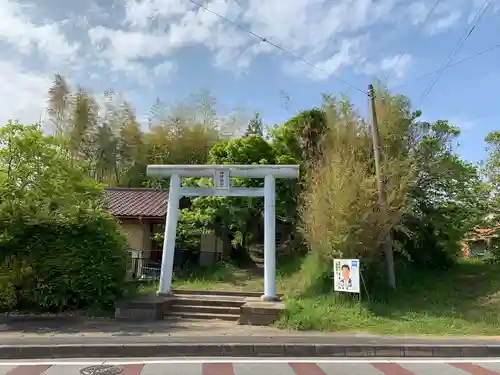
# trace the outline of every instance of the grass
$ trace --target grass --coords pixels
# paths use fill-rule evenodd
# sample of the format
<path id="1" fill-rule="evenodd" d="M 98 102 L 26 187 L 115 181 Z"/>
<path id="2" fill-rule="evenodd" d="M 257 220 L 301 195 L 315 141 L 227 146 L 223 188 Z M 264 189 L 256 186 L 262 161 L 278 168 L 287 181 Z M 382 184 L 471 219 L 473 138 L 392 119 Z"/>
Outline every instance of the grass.
<path id="1" fill-rule="evenodd" d="M 262 269 L 254 269 L 242 268 L 230 263 L 220 263 L 211 267 L 197 268 L 188 272 L 176 272 L 174 275 L 173 288 L 177 289 L 204 290 L 233 291 L 263 292 L 264 284 Z M 283 293 L 286 291 L 287 280 L 297 271 L 300 266 L 300 258 L 285 262 L 278 260 L 277 265 L 277 293 Z M 144 284 L 139 287 L 139 294 L 147 294 L 152 293 L 158 290 L 158 283 L 154 283 Z"/>
<path id="2" fill-rule="evenodd" d="M 287 311 L 277 325 L 283 328 L 307 330 L 365 332 L 389 335 L 447 335 L 451 336 L 476 335 L 500 335 L 500 266 L 495 264 L 486 264 L 482 262 L 467 261 L 460 263 L 450 271 L 413 275 L 412 281 L 403 281 L 396 292 L 389 296 L 383 297 L 372 296 L 370 303 L 365 295 L 359 300 L 331 293 L 308 298 L 300 298 L 287 301 Z"/>
<path id="3" fill-rule="evenodd" d="M 286 311 L 276 325 L 281 328 L 300 330 L 313 330 L 339 332 L 366 332 L 388 335 L 432 335 L 447 336 L 482 335 L 489 336 L 500 335 L 500 265 L 473 261 L 463 261 L 448 271 L 412 274 L 408 272 L 404 275 L 401 271 L 397 291 L 391 294 L 372 295 L 369 302 L 366 294 L 361 296 L 361 303 L 358 298 L 330 292 L 302 298 L 286 298 Z M 174 287 L 180 289 L 263 291 L 263 277 L 253 271 L 239 268 L 231 264 L 225 263 L 209 268 L 195 270 L 182 276 L 177 275 L 174 282 Z M 289 286 L 294 284 L 295 276 L 300 264 L 300 260 L 286 261 L 280 260 L 278 264 L 278 293 L 290 294 Z M 157 291 L 157 284 L 143 287 L 142 293 Z"/>

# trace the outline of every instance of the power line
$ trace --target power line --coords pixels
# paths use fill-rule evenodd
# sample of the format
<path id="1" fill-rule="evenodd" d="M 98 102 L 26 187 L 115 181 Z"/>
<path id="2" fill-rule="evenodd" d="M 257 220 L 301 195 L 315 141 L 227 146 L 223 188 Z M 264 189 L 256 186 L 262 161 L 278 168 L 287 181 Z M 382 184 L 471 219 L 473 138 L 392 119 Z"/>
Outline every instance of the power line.
<path id="1" fill-rule="evenodd" d="M 193 0 L 188 0 L 192 3 L 197 6 L 227 22 L 258 39 L 262 42 L 266 43 L 288 55 L 293 58 L 301 62 L 327 74 L 329 73 L 320 67 L 305 59 L 282 47 L 255 33 L 249 29 L 231 20 L 220 14 Z M 360 88 L 341 78 L 337 77 L 332 78 L 368 96 L 368 93 Z"/>
<path id="2" fill-rule="evenodd" d="M 430 84 L 424 91 L 421 96 L 419 100 L 420 104 L 427 97 L 437 82 L 441 77 L 444 72 L 449 66 L 451 62 L 457 53 L 461 50 L 463 46 L 477 26 L 486 12 L 489 6 L 492 4 L 493 0 L 485 0 L 483 4 L 477 12 L 473 20 L 473 26 L 468 30 L 466 29 L 457 43 L 454 48 L 449 55 L 447 59 Z"/>
<path id="3" fill-rule="evenodd" d="M 453 63 L 448 65 L 445 69 L 449 69 L 450 68 L 461 64 L 497 49 L 500 48 L 500 44 L 496 45 L 481 51 L 475 54 L 459 60 Z M 441 68 L 436 70 L 435 70 L 414 78 L 407 81 L 394 87 L 390 88 L 390 91 L 400 88 L 409 84 L 430 76 L 440 72 Z"/>
<path id="4" fill-rule="evenodd" d="M 442 73 L 449 68 L 453 67 L 500 48 L 500 44 L 490 47 L 475 54 L 459 60 L 453 63 L 449 62 L 462 46 L 471 34 L 486 12 L 487 9 L 494 0 L 485 0 L 485 1 L 474 17 L 473 21 L 475 21 L 474 25 L 462 36 L 447 60 L 447 63 L 437 70 L 429 72 L 408 81 L 402 84 L 392 87 L 390 90 L 396 89 L 438 73 Z M 306 64 L 327 74 L 325 70 L 278 45 L 270 41 L 264 37 L 210 9 L 194 0 L 188 0 L 193 4 L 227 22 L 258 39 L 262 42 L 267 43 L 273 47 Z M 344 80 L 334 76 L 333 78 L 362 93 L 368 96 L 367 92 Z M 427 15 L 422 24 L 424 25 L 442 0 L 437 0 Z M 427 94 L 431 91 L 437 80 L 436 78 L 433 84 L 426 90 Z M 401 54 L 396 64 L 400 63 Z M 486 7 L 485 5 L 490 2 Z"/>
<path id="5" fill-rule="evenodd" d="M 434 12 L 439 4 L 442 0 L 437 0 L 426 16 L 422 22 L 422 27 L 426 24 L 430 17 Z M 410 42 L 407 44 L 410 46 L 407 50 L 411 50 L 415 42 L 417 37 L 420 33 L 421 29 L 417 29 L 410 39 Z M 401 61 L 403 54 L 403 53 L 399 54 L 399 55 L 395 65 L 392 71 L 396 71 L 396 69 Z M 386 77 L 387 80 L 389 74 L 389 72 Z"/>
<path id="6" fill-rule="evenodd" d="M 409 43 L 410 47 L 409 46 L 408 50 L 411 50 L 420 32 L 425 26 L 427 22 L 438 6 L 440 4 L 441 0 L 436 0 L 436 1 L 433 6 L 426 15 L 423 21 L 422 20 L 421 28 L 418 28 L 415 32 L 411 38 Z M 394 67 L 393 70 L 395 72 L 401 61 L 403 54 L 404 53 L 400 53 L 398 58 Z M 393 109 L 392 105 L 389 109 L 389 115 L 392 111 Z M 388 78 L 390 73 L 388 72 L 385 80 L 387 81 Z"/>

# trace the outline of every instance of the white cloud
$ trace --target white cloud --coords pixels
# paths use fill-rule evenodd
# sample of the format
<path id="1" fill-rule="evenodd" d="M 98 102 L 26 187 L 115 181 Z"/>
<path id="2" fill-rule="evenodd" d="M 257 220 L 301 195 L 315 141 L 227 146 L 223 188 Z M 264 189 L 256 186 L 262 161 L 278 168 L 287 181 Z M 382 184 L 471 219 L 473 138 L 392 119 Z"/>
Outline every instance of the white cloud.
<path id="1" fill-rule="evenodd" d="M 388 71 L 393 72 L 396 78 L 402 78 L 406 73 L 409 66 L 411 62 L 411 55 L 407 54 L 401 54 L 396 56 L 388 57 L 382 59 L 380 66 L 383 71 Z"/>
<path id="2" fill-rule="evenodd" d="M 425 21 L 426 18 L 430 10 L 430 8 L 428 7 L 426 2 L 422 1 L 418 1 L 418 2 L 413 3 L 408 6 L 408 14 L 412 23 L 415 25 L 418 25 Z"/>
<path id="3" fill-rule="evenodd" d="M 485 0 L 473 0 L 472 9 L 470 13 L 469 12 L 468 20 L 467 20 L 469 24 L 472 23 L 478 12 L 482 9 L 481 12 L 484 11 L 484 10 L 487 5 L 489 11 L 493 14 L 499 13 L 500 9 L 500 3 L 496 1 L 493 0 L 493 1 L 489 3 L 485 3 Z"/>
<path id="4" fill-rule="evenodd" d="M 118 60 L 119 63 L 144 57 L 154 57 L 160 55 L 165 52 L 164 48 L 165 44 L 165 36 L 144 33 L 139 31 L 133 31 L 115 30 L 105 27 L 99 26 L 88 29 L 88 34 L 91 42 L 98 49 L 102 51 L 102 55 L 112 60 Z"/>
<path id="5" fill-rule="evenodd" d="M 437 5 L 435 0 L 419 0 L 409 4 L 407 8 L 407 15 L 413 25 L 420 26 L 426 21 L 425 29 L 426 35 L 434 35 L 447 31 L 459 23 L 462 17 L 464 4 L 472 0 L 448 0 L 439 2 Z"/>
<path id="6" fill-rule="evenodd" d="M 47 75 L 34 73 L 20 68 L 18 63 L 11 61 L 0 61 L 0 74 L 2 77 L 2 83 L 0 86 L 0 96 L 2 99 L 0 102 L 0 125 L 6 123 L 9 119 L 18 120 L 23 123 L 33 123 L 39 121 L 44 114 L 44 109 L 47 91 L 51 84 L 52 78 Z"/>
<path id="7" fill-rule="evenodd" d="M 98 26 L 89 30 L 89 36 L 92 42 L 101 49 L 101 56 L 108 61 L 112 69 L 128 72 L 138 67 L 138 61 L 157 57 L 168 58 L 184 47 L 195 46 L 203 46 L 213 54 L 215 66 L 238 71 L 247 68 L 255 56 L 278 51 L 247 33 L 240 30 L 215 15 L 184 0 L 126 0 L 125 5 L 125 18 L 122 26 L 114 29 Z M 283 0 L 254 0 L 238 3 L 227 0 L 211 0 L 203 2 L 207 8 L 242 25 L 272 42 L 323 67 L 328 74 L 320 75 L 325 78 L 343 67 L 350 66 L 354 47 L 346 47 L 359 36 L 346 36 L 350 33 L 362 32 L 363 29 L 377 22 L 391 22 L 390 14 L 398 0 L 380 0 L 374 3 L 370 0 L 327 1 L 321 0 L 295 0 L 284 5 Z M 296 61 L 292 61 L 289 71 L 295 70 Z M 319 79 L 316 72 L 310 74 Z M 341 49 L 337 51 L 332 46 L 336 46 Z"/>
<path id="8" fill-rule="evenodd" d="M 184 55 L 194 49 L 209 56 L 211 61 L 199 63 L 199 69 L 209 69 L 208 64 L 237 73 L 244 73 L 256 59 L 268 56 L 280 56 L 277 60 L 285 72 L 317 80 L 344 73 L 349 70 L 368 75 L 384 73 L 398 79 L 405 75 L 412 60 L 409 54 L 387 56 L 384 43 L 388 27 L 399 30 L 400 20 L 409 20 L 402 27 L 421 25 L 435 0 L 407 0 L 403 6 L 400 0 L 249 0 L 196 0 L 208 8 L 251 31 L 247 32 L 186 0 L 129 0 L 104 2 L 95 0 L 82 3 L 54 0 L 58 5 L 39 7 L 40 0 L 0 0 L 0 56 L 12 56 L 12 60 L 0 60 L 0 74 L 8 78 L 9 95 L 5 84 L 2 92 L 7 99 L 0 109 L 0 116 L 10 109 L 11 116 L 21 113 L 21 108 L 26 108 L 26 116 L 38 118 L 53 73 L 58 72 L 83 84 L 115 87 L 121 84 L 126 89 L 141 91 L 139 86 L 154 87 L 156 81 L 166 81 L 182 67 Z M 462 11 L 468 11 L 475 0 L 443 0 L 426 27 L 429 33 L 444 32 L 460 21 Z M 250 34 L 255 33 L 314 64 L 319 70 L 302 63 Z M 400 51 L 402 46 L 397 44 L 393 50 Z M 274 69 L 272 63 L 266 61 L 267 66 Z M 14 90 L 18 86 L 25 89 Z M 468 8 L 462 6 L 466 1 Z"/>
<path id="9" fill-rule="evenodd" d="M 319 80 L 327 78 L 332 75 L 337 73 L 340 69 L 355 65 L 363 59 L 363 53 L 368 40 L 367 36 L 350 39 L 344 39 L 336 52 L 325 60 L 315 63 L 316 68 L 311 67 L 300 61 L 295 61 L 286 67 L 286 71 L 293 74 L 304 74 L 313 79 Z"/>
<path id="10" fill-rule="evenodd" d="M 159 64 L 154 67 L 153 70 L 156 77 L 161 77 L 168 76 L 177 69 L 177 65 L 174 63 L 170 61 L 166 61 L 164 62 Z"/>
<path id="11" fill-rule="evenodd" d="M 114 29 L 100 26 L 89 29 L 88 33 L 92 44 L 101 51 L 99 55 L 107 61 L 112 70 L 130 73 L 135 70 L 139 70 L 138 76 L 146 74 L 148 70 L 142 61 L 159 57 L 163 59 L 172 55 L 181 48 L 196 45 L 204 46 L 214 53 L 216 63 L 220 66 L 229 65 L 237 54 L 237 49 L 243 47 L 249 35 L 234 34 L 218 17 L 202 9 L 184 5 L 188 3 L 180 0 L 148 0 L 144 1 L 130 0 L 125 5 L 126 12 L 125 23 L 128 27 Z M 229 12 L 230 3 L 222 0 L 213 0 L 209 5 L 212 10 L 223 15 Z M 153 21 L 162 26 L 168 25 L 167 30 L 162 30 L 161 26 L 151 31 Z M 180 13 L 184 15 L 175 21 L 169 21 Z"/>
<path id="12" fill-rule="evenodd" d="M 188 11 L 192 6 L 189 1 L 181 2 L 177 0 L 125 0 L 125 23 L 140 28 L 148 26 L 151 20 L 159 18 L 165 18 L 169 19 L 176 16 L 179 16 Z"/>
<path id="13" fill-rule="evenodd" d="M 10 44 L 13 48 L 22 53 L 28 55 L 35 51 L 43 55 L 45 59 L 49 59 L 52 63 L 69 62 L 74 60 L 79 49 L 78 43 L 73 43 L 69 41 L 62 32 L 59 24 L 55 23 L 37 24 L 27 16 L 26 7 L 22 7 L 19 3 L 11 0 L 0 0 L 0 39 Z"/>
<path id="14" fill-rule="evenodd" d="M 403 78 L 406 74 L 412 62 L 412 57 L 409 53 L 400 54 L 384 57 L 377 62 L 367 61 L 360 69 L 360 71 L 366 74 L 371 76 L 375 76 L 378 74 L 382 74 L 391 80 Z"/>
<path id="15" fill-rule="evenodd" d="M 456 9 L 450 11 L 445 14 L 440 16 L 426 27 L 426 31 L 429 35 L 433 35 L 444 32 L 452 28 L 457 25 L 460 20 L 462 16 L 462 12 Z"/>

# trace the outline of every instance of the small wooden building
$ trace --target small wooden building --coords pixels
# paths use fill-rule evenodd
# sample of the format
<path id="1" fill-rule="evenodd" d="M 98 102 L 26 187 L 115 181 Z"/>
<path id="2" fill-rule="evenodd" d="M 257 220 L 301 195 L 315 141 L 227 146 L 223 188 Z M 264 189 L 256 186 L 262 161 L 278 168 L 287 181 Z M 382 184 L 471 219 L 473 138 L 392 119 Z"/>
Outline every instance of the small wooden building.
<path id="1" fill-rule="evenodd" d="M 462 254 L 464 258 L 481 258 L 485 257 L 489 255 L 488 249 L 491 245 L 493 240 L 498 240 L 498 229 L 482 228 L 477 228 L 472 231 L 467 238 L 463 243 Z"/>
<path id="2" fill-rule="evenodd" d="M 110 213 L 118 219 L 128 242 L 132 259 L 132 264 L 130 269 L 131 277 L 136 278 L 155 278 L 159 277 L 162 255 L 163 244 L 156 240 L 154 234 L 163 232 L 167 212 L 168 190 L 164 189 L 134 188 L 105 188 L 105 197 Z M 203 265 L 209 265 L 215 261 L 222 252 L 222 242 L 212 233 L 207 233 L 201 239 L 199 263 Z M 176 249 L 175 259 L 178 263 L 182 257 L 182 249 Z M 186 199 L 181 199 L 180 209 L 187 207 L 190 202 Z"/>

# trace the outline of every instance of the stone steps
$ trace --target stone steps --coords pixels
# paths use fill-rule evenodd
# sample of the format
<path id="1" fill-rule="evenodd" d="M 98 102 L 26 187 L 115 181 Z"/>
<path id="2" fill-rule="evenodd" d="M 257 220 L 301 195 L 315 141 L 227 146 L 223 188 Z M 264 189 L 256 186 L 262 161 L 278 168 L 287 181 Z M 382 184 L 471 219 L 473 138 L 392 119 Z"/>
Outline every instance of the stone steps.
<path id="1" fill-rule="evenodd" d="M 172 292 L 175 295 L 183 296 L 187 295 L 206 296 L 211 296 L 211 297 L 215 296 L 234 297 L 259 297 L 264 293 L 258 292 L 232 291 L 222 291 L 200 290 L 178 289 L 173 289 Z"/>
<path id="2" fill-rule="evenodd" d="M 193 320 L 215 320 L 232 321 L 236 322 L 239 321 L 240 315 L 230 314 L 224 314 L 206 313 L 200 312 L 196 313 L 190 312 L 172 312 L 171 315 L 175 315 L 176 318 L 186 319 Z"/>
<path id="3" fill-rule="evenodd" d="M 215 298 L 207 298 L 207 296 L 180 296 L 176 295 L 175 298 L 175 305 L 180 307 L 185 306 L 203 306 L 210 307 L 208 306 L 219 308 L 219 307 L 232 308 L 239 308 L 244 302 L 244 298 L 237 298 L 239 299 L 225 297 Z"/>
<path id="4" fill-rule="evenodd" d="M 236 322 L 247 325 L 268 325 L 275 321 L 284 308 L 284 304 L 280 302 L 263 302 L 260 298 L 261 293 L 248 292 L 200 291 L 186 290 L 175 290 L 172 297 L 164 297 L 153 295 L 145 296 L 132 300 L 118 302 L 115 307 L 115 319 L 134 321 L 150 321 L 165 320 L 173 322 L 199 322 L 198 325 L 211 320 L 215 322 Z"/>
<path id="5" fill-rule="evenodd" d="M 182 305 L 174 304 L 171 309 L 172 313 L 189 313 L 210 314 L 221 315 L 219 314 L 226 315 L 240 315 L 240 309 L 241 305 L 234 307 L 211 305 Z"/>
<path id="6" fill-rule="evenodd" d="M 245 298 L 260 294 L 256 293 L 232 292 L 210 291 L 180 290 L 173 290 L 174 298 L 170 309 L 166 317 L 169 318 L 178 318 L 194 320 L 213 320 L 238 321 L 240 317 L 240 309 L 245 302 Z"/>

